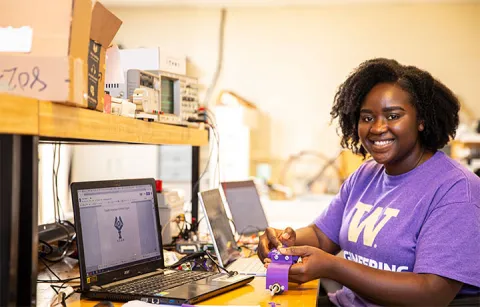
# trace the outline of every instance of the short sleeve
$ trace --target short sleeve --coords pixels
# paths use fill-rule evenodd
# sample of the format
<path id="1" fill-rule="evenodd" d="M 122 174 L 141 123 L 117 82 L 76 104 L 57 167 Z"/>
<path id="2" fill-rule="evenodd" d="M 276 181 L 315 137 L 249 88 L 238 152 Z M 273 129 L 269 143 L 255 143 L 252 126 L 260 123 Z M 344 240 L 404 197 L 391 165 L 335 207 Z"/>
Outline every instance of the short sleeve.
<path id="1" fill-rule="evenodd" d="M 331 240 L 336 244 L 339 245 L 339 235 L 346 203 L 348 198 L 352 177 L 351 175 L 342 185 L 339 192 L 333 199 L 326 209 L 314 220 L 314 224 Z"/>
<path id="2" fill-rule="evenodd" d="M 450 203 L 438 206 L 430 213 L 421 229 L 418 237 L 415 263 L 413 271 L 417 273 L 427 273 L 434 274 L 475 286 L 480 287 L 480 209 L 476 203 L 468 202 L 460 202 L 456 203 Z"/>

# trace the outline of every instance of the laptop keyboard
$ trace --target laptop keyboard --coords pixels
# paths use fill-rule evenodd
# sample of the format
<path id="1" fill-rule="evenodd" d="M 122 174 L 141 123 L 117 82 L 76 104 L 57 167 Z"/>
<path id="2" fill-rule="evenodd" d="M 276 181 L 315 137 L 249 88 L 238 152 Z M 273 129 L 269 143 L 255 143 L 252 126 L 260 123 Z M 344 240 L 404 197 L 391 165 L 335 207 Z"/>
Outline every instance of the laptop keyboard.
<path id="1" fill-rule="evenodd" d="M 173 273 L 164 275 L 164 274 L 153 276 L 118 285 L 107 289 L 108 292 L 117 293 L 147 294 L 155 294 L 175 287 L 218 274 L 218 272 L 189 271 L 188 271 L 176 271 Z"/>

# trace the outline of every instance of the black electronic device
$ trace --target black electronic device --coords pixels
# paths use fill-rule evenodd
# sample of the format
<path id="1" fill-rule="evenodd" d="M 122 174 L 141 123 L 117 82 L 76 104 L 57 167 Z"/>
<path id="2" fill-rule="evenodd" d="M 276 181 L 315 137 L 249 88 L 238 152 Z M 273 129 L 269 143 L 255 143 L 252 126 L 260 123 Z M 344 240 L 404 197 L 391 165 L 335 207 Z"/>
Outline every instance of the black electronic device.
<path id="1" fill-rule="evenodd" d="M 151 303 L 177 305 L 188 303 L 195 303 L 242 286 L 251 281 L 253 277 L 210 272 L 188 271 L 177 271 L 167 269 L 164 264 L 162 238 L 154 178 L 73 183 L 71 187 L 78 246 L 81 283 L 81 291 L 86 298 L 122 301 L 139 300 Z"/>
<path id="2" fill-rule="evenodd" d="M 212 243 L 193 241 L 177 240 L 175 246 L 177 252 L 183 254 L 190 254 L 208 250 L 208 251 L 213 252 L 215 252 L 214 248 Z"/>
<path id="3" fill-rule="evenodd" d="M 62 259 L 67 256 L 70 256 L 76 252 L 76 234 L 74 225 L 71 222 L 65 221 L 40 225 L 38 226 L 39 242 L 39 256 L 51 261 L 57 261 Z"/>
<path id="4" fill-rule="evenodd" d="M 49 243 L 53 243 L 59 241 L 67 241 L 74 237 L 75 237 L 75 229 L 73 223 L 63 222 L 56 222 L 58 223 L 53 223 L 38 225 L 38 230 L 39 240 L 45 242 Z"/>

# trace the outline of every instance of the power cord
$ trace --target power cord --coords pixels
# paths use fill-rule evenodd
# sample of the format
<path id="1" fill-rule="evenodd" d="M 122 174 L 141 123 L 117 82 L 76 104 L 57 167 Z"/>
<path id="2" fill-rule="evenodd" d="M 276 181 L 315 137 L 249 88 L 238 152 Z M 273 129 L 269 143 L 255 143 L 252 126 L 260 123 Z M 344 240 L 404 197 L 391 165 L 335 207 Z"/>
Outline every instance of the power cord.
<path id="1" fill-rule="evenodd" d="M 230 277 L 237 275 L 239 273 L 236 271 L 230 271 L 219 264 L 214 258 L 208 250 L 203 251 L 190 254 L 184 257 L 175 263 L 169 266 L 165 267 L 165 269 L 175 269 L 185 263 L 195 261 L 195 259 L 201 258 L 205 256 L 207 256 L 217 268 L 219 272 L 223 271 L 228 274 L 229 278 Z"/>
<path id="2" fill-rule="evenodd" d="M 75 292 L 74 287 L 70 286 L 64 286 L 68 283 L 75 281 L 81 277 L 68 278 L 66 279 L 61 279 L 42 258 L 38 259 L 44 264 L 47 269 L 57 280 L 50 278 L 50 280 L 38 279 L 36 283 L 50 283 L 50 286 L 56 294 L 52 299 L 49 306 L 59 306 L 66 307 L 66 300 Z M 61 283 L 60 286 L 53 284 L 58 284 Z"/>
<path id="3" fill-rule="evenodd" d="M 40 258 L 39 259 L 44 265 L 47 269 L 56 279 L 56 280 L 51 279 L 49 280 L 38 279 L 37 282 L 38 283 L 68 283 L 81 278 L 79 277 L 81 276 L 71 278 L 63 279 L 60 278 L 51 268 L 45 261 L 44 259 Z"/>
<path id="4" fill-rule="evenodd" d="M 220 185 L 221 178 L 220 167 L 220 142 L 219 133 L 216 127 L 212 122 L 210 125 L 210 126 L 213 132 L 214 136 L 216 140 L 217 154 L 217 158 L 216 165 L 214 171 L 214 177 L 213 182 L 215 186 L 218 186 Z M 218 174 L 218 185 L 217 185 L 216 181 L 216 177 Z M 207 114 L 207 118 L 211 118 L 208 116 Z"/>
<path id="5" fill-rule="evenodd" d="M 170 265 L 165 267 L 165 269 L 174 269 L 183 264 L 184 263 L 194 260 L 195 258 L 199 258 L 204 256 L 205 252 L 203 251 L 199 252 L 197 252 L 190 254 L 187 255 L 176 262 Z"/>
<path id="6" fill-rule="evenodd" d="M 55 220 L 56 222 L 60 222 L 64 216 L 63 208 L 61 204 L 59 195 L 58 190 L 58 175 L 61 159 L 61 144 L 54 143 L 53 159 L 52 186 L 54 206 Z"/>
<path id="7" fill-rule="evenodd" d="M 212 97 L 215 88 L 222 70 L 223 63 L 224 49 L 224 43 L 225 29 L 227 10 L 224 8 L 222 8 L 220 18 L 219 34 L 218 47 L 218 56 L 217 63 L 214 75 L 211 83 L 206 92 L 204 100 L 204 105 L 208 105 Z"/>
<path id="8" fill-rule="evenodd" d="M 218 263 L 213 257 L 207 249 L 205 252 L 206 254 L 212 262 L 216 265 L 220 272 L 220 269 L 227 273 L 229 277 L 231 277 L 236 275 L 239 273 L 236 271 L 230 271 L 225 268 L 222 266 L 218 264 Z"/>
<path id="9" fill-rule="evenodd" d="M 192 191 L 195 191 L 198 187 L 199 186 L 201 181 L 209 169 L 209 168 L 211 161 L 214 148 L 212 147 L 209 152 L 209 156 L 205 167 L 203 171 L 200 175 L 198 179 L 193 186 Z M 212 125 L 207 123 L 210 128 L 212 131 L 217 141 L 216 143 L 217 145 L 217 165 L 219 162 L 219 140 L 217 135 L 217 131 L 215 130 L 214 129 Z M 197 231 L 200 220 L 193 223 L 191 224 L 193 224 L 191 228 L 192 231 Z M 193 122 L 198 121 L 205 122 L 202 120 L 194 119 L 189 117 L 188 121 L 192 121 Z M 192 199 L 190 199 L 190 203 L 192 203 Z M 214 168 L 217 169 L 217 167 Z"/>
<path id="10" fill-rule="evenodd" d="M 56 296 L 54 296 L 50 302 L 50 307 L 54 307 L 58 306 L 67 307 L 66 302 L 66 301 L 75 291 L 72 286 L 67 286 L 58 291 Z"/>

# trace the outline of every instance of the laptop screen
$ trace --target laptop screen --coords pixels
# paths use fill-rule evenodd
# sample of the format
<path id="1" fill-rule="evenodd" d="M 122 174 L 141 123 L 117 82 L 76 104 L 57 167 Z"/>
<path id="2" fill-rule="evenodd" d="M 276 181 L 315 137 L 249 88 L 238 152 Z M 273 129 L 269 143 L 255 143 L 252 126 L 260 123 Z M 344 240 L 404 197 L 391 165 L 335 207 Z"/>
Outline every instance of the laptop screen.
<path id="1" fill-rule="evenodd" d="M 102 274 L 134 265 L 162 259 L 161 247 L 159 242 L 154 198 L 156 194 L 152 189 L 152 185 L 143 184 L 137 185 L 84 189 L 78 190 L 78 199 L 86 274 L 90 276 Z"/>
<path id="2" fill-rule="evenodd" d="M 258 232 L 263 231 L 269 226 L 255 185 L 253 181 L 249 180 L 250 181 L 227 182 L 223 182 L 222 186 L 236 229 L 239 234 L 252 234 Z"/>
<path id="3" fill-rule="evenodd" d="M 202 202 L 211 234 L 213 233 L 214 246 L 216 249 L 217 257 L 221 258 L 221 265 L 225 266 L 229 263 L 238 258 L 239 254 L 235 239 L 223 203 L 220 192 L 217 188 L 213 190 L 205 191 L 200 193 L 200 201 Z"/>

